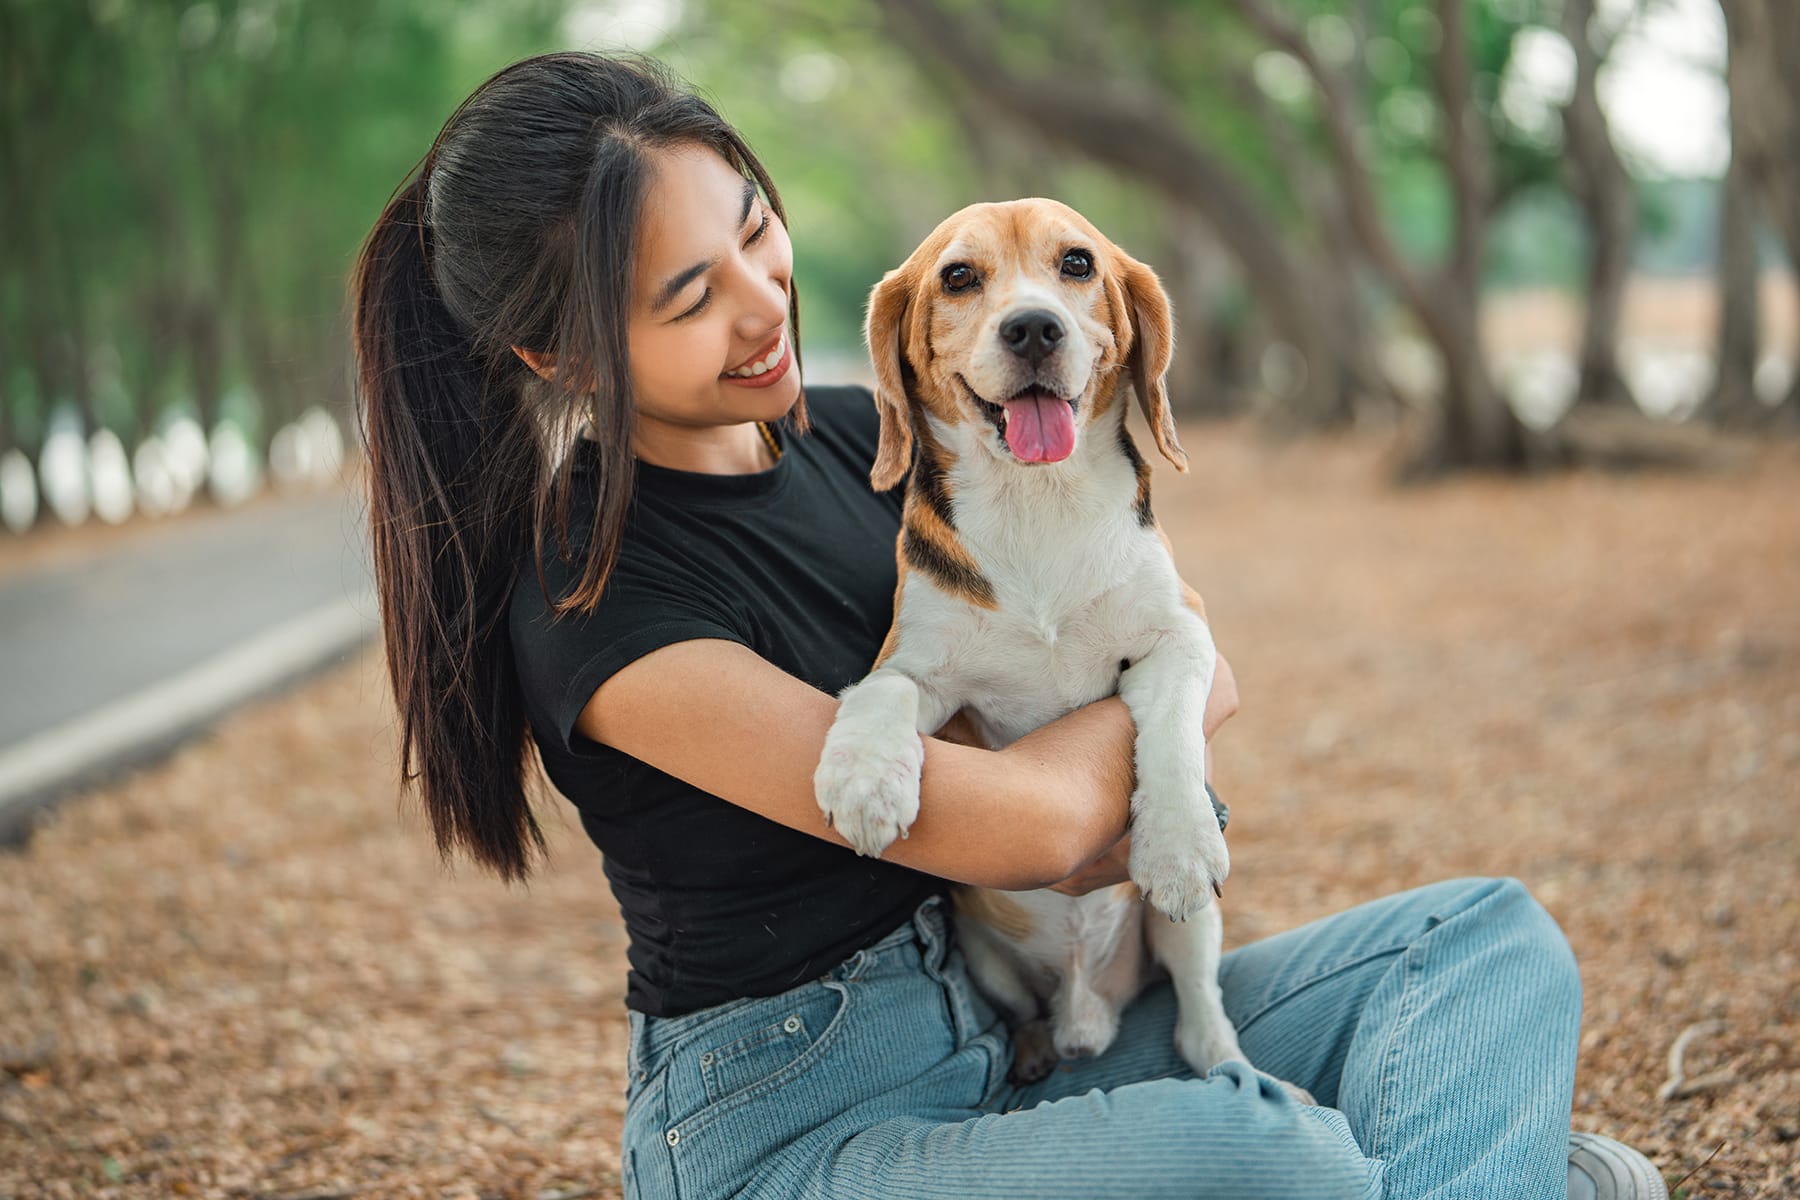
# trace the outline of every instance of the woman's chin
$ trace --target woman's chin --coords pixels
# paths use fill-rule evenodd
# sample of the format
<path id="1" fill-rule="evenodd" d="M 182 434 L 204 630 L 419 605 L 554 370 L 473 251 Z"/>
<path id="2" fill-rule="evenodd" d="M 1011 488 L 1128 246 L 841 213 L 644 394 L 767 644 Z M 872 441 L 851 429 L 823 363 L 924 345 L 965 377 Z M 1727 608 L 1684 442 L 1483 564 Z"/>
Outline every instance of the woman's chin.
<path id="1" fill-rule="evenodd" d="M 734 414 L 740 414 L 738 420 L 773 421 L 781 419 L 795 406 L 801 394 L 798 372 L 789 372 L 788 376 L 765 388 L 755 389 L 726 385 L 726 397 Z"/>

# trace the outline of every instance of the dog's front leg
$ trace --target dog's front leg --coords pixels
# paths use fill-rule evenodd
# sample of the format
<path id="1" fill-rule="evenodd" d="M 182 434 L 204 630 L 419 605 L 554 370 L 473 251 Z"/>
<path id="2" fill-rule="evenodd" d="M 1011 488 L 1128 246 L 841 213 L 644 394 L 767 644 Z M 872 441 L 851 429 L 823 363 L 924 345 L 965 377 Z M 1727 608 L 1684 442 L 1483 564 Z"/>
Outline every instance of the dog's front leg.
<path id="1" fill-rule="evenodd" d="M 1204 1076 L 1214 1064 L 1229 1059 L 1247 1060 L 1239 1046 L 1234 1027 L 1224 1010 L 1218 974 L 1223 925 L 1216 905 L 1203 908 L 1194 919 L 1176 924 L 1158 912 L 1144 912 L 1144 931 L 1154 958 L 1167 969 L 1179 1004 L 1174 1038 L 1179 1052 L 1198 1076 Z"/>
<path id="2" fill-rule="evenodd" d="M 1218 658 L 1209 630 L 1197 615 L 1185 611 L 1177 615 L 1120 678 L 1119 694 L 1130 709 L 1137 728 L 1136 749 L 1137 788 L 1132 798 L 1130 875 L 1152 905 L 1172 919 L 1183 920 L 1210 902 L 1229 872 L 1228 850 L 1205 790 L 1205 746 L 1202 721 Z"/>
<path id="3" fill-rule="evenodd" d="M 910 676 L 891 667 L 882 667 L 845 691 L 814 776 L 816 798 L 827 820 L 861 855 L 878 856 L 897 837 L 904 837 L 917 816 L 924 751 L 921 733 L 938 729 L 959 707 L 932 688 L 922 686 Z"/>

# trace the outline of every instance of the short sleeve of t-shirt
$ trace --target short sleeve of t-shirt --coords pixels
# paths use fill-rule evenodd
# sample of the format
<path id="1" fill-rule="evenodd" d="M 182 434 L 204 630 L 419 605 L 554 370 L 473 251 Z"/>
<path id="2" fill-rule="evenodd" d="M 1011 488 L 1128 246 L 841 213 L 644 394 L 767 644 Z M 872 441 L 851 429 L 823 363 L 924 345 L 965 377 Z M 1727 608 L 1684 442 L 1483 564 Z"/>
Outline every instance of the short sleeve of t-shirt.
<path id="1" fill-rule="evenodd" d="M 545 733 L 553 733 L 557 749 L 572 755 L 593 744 L 574 731 L 577 719 L 598 686 L 627 665 L 664 646 L 692 639 L 721 639 L 751 645 L 749 631 L 731 605 L 705 578 L 690 578 L 677 562 L 644 562 L 649 553 L 644 546 L 625 544 L 597 607 L 589 614 L 573 611 L 557 618 L 544 596 L 530 563 L 522 570 L 510 615 L 517 670 L 528 704 L 540 706 L 536 726 Z M 552 596 L 560 596 L 575 584 L 581 563 L 579 552 L 566 564 L 547 554 L 544 565 Z"/>

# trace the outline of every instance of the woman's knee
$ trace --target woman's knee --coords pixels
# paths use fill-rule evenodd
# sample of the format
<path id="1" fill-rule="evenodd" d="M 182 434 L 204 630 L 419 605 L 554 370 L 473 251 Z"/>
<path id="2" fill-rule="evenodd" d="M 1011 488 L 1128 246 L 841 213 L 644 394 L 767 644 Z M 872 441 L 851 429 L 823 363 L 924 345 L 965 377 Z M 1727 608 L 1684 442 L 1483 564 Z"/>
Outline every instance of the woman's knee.
<path id="1" fill-rule="evenodd" d="M 1459 881 L 1467 885 L 1455 916 L 1467 929 L 1468 935 L 1490 948 L 1503 961 L 1506 968 L 1547 1002 L 1580 1009 L 1581 981 L 1572 948 L 1556 920 L 1521 881 L 1513 876 L 1487 879 Z"/>
<path id="2" fill-rule="evenodd" d="M 1207 1087 L 1236 1089 L 1240 1124 L 1237 1138 L 1209 1140 L 1201 1168 L 1207 1176 L 1206 1195 L 1273 1195 L 1331 1200 L 1372 1200 L 1380 1195 L 1381 1165 L 1364 1154 L 1339 1110 L 1300 1104 L 1279 1082 L 1241 1062 L 1229 1061 L 1216 1066 L 1204 1080 Z"/>

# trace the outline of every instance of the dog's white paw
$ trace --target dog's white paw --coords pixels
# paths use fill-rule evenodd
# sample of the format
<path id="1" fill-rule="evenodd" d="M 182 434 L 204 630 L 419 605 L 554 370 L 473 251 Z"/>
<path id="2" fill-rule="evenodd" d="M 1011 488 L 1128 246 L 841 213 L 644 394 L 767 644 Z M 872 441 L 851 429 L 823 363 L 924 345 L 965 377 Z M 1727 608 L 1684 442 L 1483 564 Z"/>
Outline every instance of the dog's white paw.
<path id="1" fill-rule="evenodd" d="M 1298 1103 L 1307 1106 L 1316 1106 L 1318 1102 L 1309 1091 L 1292 1082 L 1276 1078 L 1276 1081 L 1289 1096 Z"/>
<path id="2" fill-rule="evenodd" d="M 1233 1026 L 1222 1014 L 1191 1015 L 1184 1011 L 1177 1021 L 1175 1032 L 1176 1047 L 1181 1056 L 1198 1076 L 1204 1076 L 1214 1065 L 1229 1060 L 1249 1062 L 1240 1047 Z"/>
<path id="3" fill-rule="evenodd" d="M 887 723 L 881 727 L 841 719 L 830 731 L 814 779 L 816 798 L 828 824 L 834 827 L 860 855 L 878 856 L 898 837 L 904 837 L 918 814 L 920 779 L 924 755 L 923 743 L 911 726 Z"/>
<path id="4" fill-rule="evenodd" d="M 1109 1007 L 1095 1006 L 1078 1014 L 1067 1014 L 1053 1021 L 1053 1042 L 1057 1055 L 1065 1060 L 1096 1056 L 1104 1053 L 1115 1040 L 1119 1030 L 1118 1013 Z"/>
<path id="5" fill-rule="evenodd" d="M 1229 872 L 1229 857 L 1225 842 L 1209 807 L 1203 805 L 1197 810 L 1204 820 L 1179 820 L 1166 811 L 1158 811 L 1155 801 L 1140 798 L 1133 799 L 1132 841 L 1129 865 L 1130 878 L 1141 890 L 1147 902 L 1173 920 L 1186 920 L 1217 897 Z"/>

